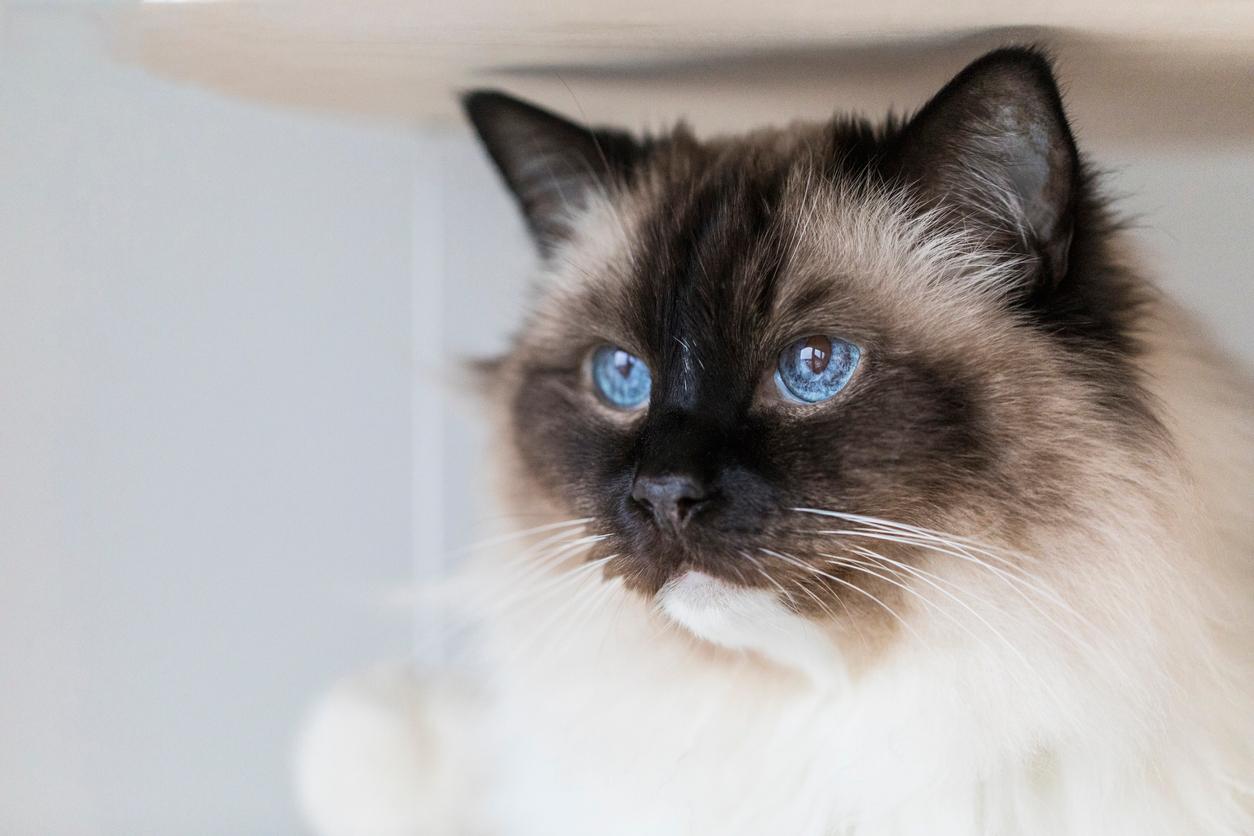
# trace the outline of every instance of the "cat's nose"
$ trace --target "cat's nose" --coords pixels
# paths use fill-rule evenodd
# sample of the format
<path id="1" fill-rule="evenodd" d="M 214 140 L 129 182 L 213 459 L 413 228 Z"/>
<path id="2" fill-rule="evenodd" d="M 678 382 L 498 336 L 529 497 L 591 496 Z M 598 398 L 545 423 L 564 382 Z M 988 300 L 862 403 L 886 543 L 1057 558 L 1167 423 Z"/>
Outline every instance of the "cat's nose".
<path id="1" fill-rule="evenodd" d="M 709 491 L 701 482 L 691 476 L 674 473 L 663 473 L 658 475 L 640 474 L 636 476 L 631 493 L 632 499 L 650 513 L 659 527 L 676 533 L 685 526 L 696 510 L 709 500 Z"/>

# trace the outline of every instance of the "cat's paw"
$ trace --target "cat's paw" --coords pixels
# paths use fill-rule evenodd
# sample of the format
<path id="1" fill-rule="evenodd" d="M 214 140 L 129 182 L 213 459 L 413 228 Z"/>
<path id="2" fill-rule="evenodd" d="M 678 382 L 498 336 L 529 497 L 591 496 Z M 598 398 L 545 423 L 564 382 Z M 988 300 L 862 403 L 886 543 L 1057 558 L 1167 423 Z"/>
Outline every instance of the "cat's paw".
<path id="1" fill-rule="evenodd" d="M 296 744 L 296 797 L 307 823 L 320 836 L 446 836 L 474 832 L 469 816 L 477 806 L 471 777 L 475 774 L 473 746 L 472 695 L 452 679 L 419 677 L 409 664 L 395 664 L 378 667 L 340 681 L 313 707 Z"/>

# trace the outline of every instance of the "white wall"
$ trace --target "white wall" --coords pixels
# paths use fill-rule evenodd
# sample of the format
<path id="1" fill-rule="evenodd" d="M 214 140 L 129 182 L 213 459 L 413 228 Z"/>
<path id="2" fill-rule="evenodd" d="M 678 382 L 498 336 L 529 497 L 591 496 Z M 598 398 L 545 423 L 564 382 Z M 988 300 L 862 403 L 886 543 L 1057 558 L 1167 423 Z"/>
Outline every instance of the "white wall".
<path id="1" fill-rule="evenodd" d="M 489 508 L 481 463 L 494 442 L 476 423 L 474 401 L 440 394 L 459 375 L 450 357 L 499 351 L 518 318 L 533 257 L 512 205 L 467 133 L 414 135 L 264 108 L 169 83 L 110 61 L 88 10 L 10 12 L 0 51 L 0 833 L 118 834 L 298 833 L 286 787 L 290 736 L 308 699 L 337 674 L 413 647 L 410 616 L 385 602 L 411 579 L 413 550 L 420 573 L 434 570 L 446 549 L 472 540 L 483 526 L 523 527 Z M 1113 187 L 1140 218 L 1152 266 L 1248 358 L 1254 359 L 1249 199 L 1254 190 L 1254 153 L 1249 145 L 1221 150 L 1089 149 L 1117 173 Z"/>
<path id="2" fill-rule="evenodd" d="M 1142 245 L 1138 253 L 1145 267 L 1165 291 L 1191 308 L 1211 327 L 1216 338 L 1251 365 L 1254 360 L 1254 248 L 1254 135 L 1241 144 L 1223 144 L 1216 147 L 1116 150 L 1093 149 L 1094 156 L 1109 173 L 1111 193 L 1119 198 L 1118 205 L 1130 219 L 1134 236 Z"/>
<path id="3" fill-rule="evenodd" d="M 309 697 L 340 672 L 410 647 L 410 617 L 381 607 L 382 591 L 410 578 L 411 215 L 418 151 L 414 136 L 268 110 L 161 81 L 108 61 L 88 11 L 11 9 L 0 53 L 0 834 L 284 834 L 298 831 L 287 790 L 289 738 Z"/>

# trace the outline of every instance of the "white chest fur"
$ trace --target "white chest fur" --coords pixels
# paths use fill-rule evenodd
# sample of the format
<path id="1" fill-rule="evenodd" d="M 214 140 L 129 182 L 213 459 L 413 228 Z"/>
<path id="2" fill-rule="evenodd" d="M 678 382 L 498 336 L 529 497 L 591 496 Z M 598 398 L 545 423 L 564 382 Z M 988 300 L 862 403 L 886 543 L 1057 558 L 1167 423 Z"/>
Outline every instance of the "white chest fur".
<path id="1" fill-rule="evenodd" d="M 764 594 L 732 590 L 705 576 L 688 574 L 661 592 L 655 612 L 623 590 L 577 623 L 520 645 L 520 623 L 505 624 L 491 731 L 498 779 L 492 805 L 493 831 L 516 836 L 575 834 L 684 834 L 824 836 L 1031 834 L 1173 834 L 1195 832 L 1204 797 L 1190 797 L 1188 772 L 1199 769 L 1194 740 L 1154 738 L 1155 751 L 1130 752 L 1126 741 L 1132 734 L 1118 701 L 1098 705 L 1088 682 L 1070 681 L 1062 663 L 1033 676 L 1006 676 L 1012 662 L 988 646 L 946 641 L 938 628 L 935 643 L 904 642 L 872 669 L 849 676 L 826 636 Z M 1164 772 L 1155 778 L 1137 766 L 1143 757 Z M 1032 684 L 1053 681 L 1053 694 Z"/>
<path id="2" fill-rule="evenodd" d="M 669 585 L 659 596 L 660 618 L 630 597 L 600 608 L 598 615 L 533 647 L 525 657 L 504 656 L 494 724 L 502 753 L 498 827 L 511 834 L 717 834 L 821 836 L 839 833 L 975 833 L 988 815 L 978 797 L 997 751 L 1015 739 L 997 718 L 978 718 L 978 709 L 946 686 L 978 660 L 906 658 L 850 683 L 835 647 L 816 627 L 786 610 L 768 593 L 736 590 L 692 572 Z M 517 631 L 507 643 L 516 649 Z"/>

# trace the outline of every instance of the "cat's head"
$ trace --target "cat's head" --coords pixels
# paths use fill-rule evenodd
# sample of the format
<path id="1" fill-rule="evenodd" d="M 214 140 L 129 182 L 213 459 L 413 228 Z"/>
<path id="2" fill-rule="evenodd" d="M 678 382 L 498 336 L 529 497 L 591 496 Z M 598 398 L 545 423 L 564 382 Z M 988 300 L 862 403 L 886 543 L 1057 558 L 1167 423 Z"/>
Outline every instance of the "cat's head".
<path id="1" fill-rule="evenodd" d="M 572 518 L 587 518 L 605 573 L 650 598 L 693 585 L 764 595 L 810 619 L 893 620 L 887 611 L 910 606 L 904 588 L 959 562 L 958 534 L 1013 548 L 1090 511 L 1110 450 L 1150 434 L 1153 427 L 1131 371 L 1134 292 L 1107 252 L 1110 229 L 1075 146 L 1049 64 L 1034 50 L 1008 49 L 988 54 L 965 69 L 912 117 L 876 126 L 845 117 L 705 141 L 683 128 L 651 138 L 585 127 L 496 92 L 473 92 L 464 102 L 471 120 L 522 209 L 543 257 L 535 310 L 494 372 L 519 463 L 516 493 Z"/>

